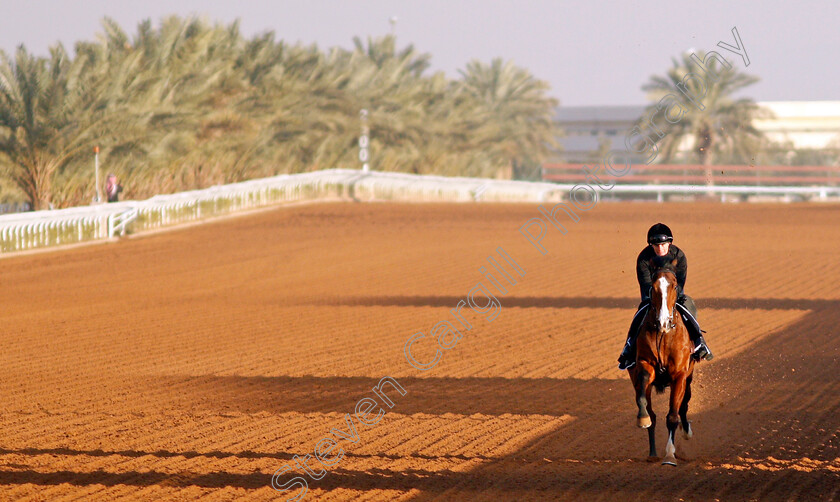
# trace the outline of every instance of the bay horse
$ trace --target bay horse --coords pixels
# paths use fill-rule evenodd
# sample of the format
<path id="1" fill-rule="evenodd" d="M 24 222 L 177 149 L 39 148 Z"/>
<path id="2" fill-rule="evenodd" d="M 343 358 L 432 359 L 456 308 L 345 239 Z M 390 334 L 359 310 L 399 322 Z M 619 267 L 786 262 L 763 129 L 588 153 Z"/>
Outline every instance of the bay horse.
<path id="1" fill-rule="evenodd" d="M 692 356 L 693 344 L 680 314 L 676 311 L 677 291 L 677 281 L 673 268 L 665 267 L 653 276 L 650 306 L 637 337 L 637 363 L 628 373 L 634 386 L 638 408 L 637 427 L 648 429 L 650 451 L 649 458 L 657 458 L 655 439 L 656 416 L 651 408 L 651 390 L 655 387 L 660 394 L 667 386 L 671 387 L 669 412 L 667 416 L 668 439 L 662 464 L 676 466 L 675 447 L 675 434 L 677 427 L 681 425 L 686 439 L 690 439 L 693 433 L 687 418 L 688 404 L 690 400 L 694 363 Z"/>

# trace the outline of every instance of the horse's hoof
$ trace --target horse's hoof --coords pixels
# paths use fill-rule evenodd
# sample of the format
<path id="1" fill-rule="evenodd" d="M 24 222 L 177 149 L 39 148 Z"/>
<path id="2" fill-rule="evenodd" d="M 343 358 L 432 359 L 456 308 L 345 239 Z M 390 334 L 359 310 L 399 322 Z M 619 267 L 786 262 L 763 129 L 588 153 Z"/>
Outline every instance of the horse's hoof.
<path id="1" fill-rule="evenodd" d="M 649 416 L 647 417 L 642 417 L 638 418 L 638 420 L 637 424 L 639 428 L 649 428 L 652 424 L 652 422 Z"/>
<path id="2" fill-rule="evenodd" d="M 691 429 L 690 423 L 687 430 L 684 430 L 684 434 L 683 435 L 684 439 L 688 440 L 692 438 L 693 434 L 692 427 Z"/>
<path id="3" fill-rule="evenodd" d="M 672 456 L 668 456 L 670 457 L 667 457 L 662 461 L 662 465 L 677 466 L 676 459 L 676 458 Z"/>
<path id="4" fill-rule="evenodd" d="M 648 456 L 646 460 L 649 463 L 654 463 L 659 461 L 661 459 L 657 456 L 651 455 L 652 456 Z"/>

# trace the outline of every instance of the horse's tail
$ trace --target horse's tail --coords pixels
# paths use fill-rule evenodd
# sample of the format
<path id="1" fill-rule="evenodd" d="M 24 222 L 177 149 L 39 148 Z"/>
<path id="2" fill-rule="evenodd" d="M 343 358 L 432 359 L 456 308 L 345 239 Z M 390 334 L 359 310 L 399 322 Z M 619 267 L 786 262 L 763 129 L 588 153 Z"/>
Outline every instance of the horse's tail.
<path id="1" fill-rule="evenodd" d="M 665 388 L 671 384 L 671 378 L 669 372 L 658 368 L 656 370 L 656 375 L 653 384 L 658 394 L 664 392 Z"/>

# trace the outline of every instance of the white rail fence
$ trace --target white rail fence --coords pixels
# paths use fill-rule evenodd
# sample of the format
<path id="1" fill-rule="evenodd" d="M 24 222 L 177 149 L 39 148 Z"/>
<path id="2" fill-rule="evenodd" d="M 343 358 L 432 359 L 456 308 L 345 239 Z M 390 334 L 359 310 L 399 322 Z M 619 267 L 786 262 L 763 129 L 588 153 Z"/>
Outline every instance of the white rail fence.
<path id="1" fill-rule="evenodd" d="M 608 191 L 612 194 L 641 194 L 656 195 L 657 202 L 663 202 L 666 196 L 677 195 L 707 198 L 711 195 L 719 198 L 724 203 L 728 197 L 747 200 L 751 197 L 759 199 L 766 196 L 768 200 L 780 202 L 805 201 L 840 201 L 840 187 L 822 186 L 749 186 L 715 185 L 654 184 L 634 185 L 616 185 Z M 576 185 L 568 184 L 555 184 L 554 186 L 566 193 Z"/>
<path id="2" fill-rule="evenodd" d="M 10 252 L 110 238 L 130 232 L 139 232 L 257 207 L 290 202 L 310 200 L 405 201 L 490 202 L 540 202 L 565 200 L 572 186 L 543 182 L 530 182 L 468 178 L 457 178 L 337 169 L 273 177 L 169 195 L 159 195 L 144 201 L 131 201 L 56 210 L 0 215 L 0 252 Z M 721 195 L 727 193 L 750 194 L 762 193 L 823 199 L 840 197 L 840 187 L 719 187 L 672 185 L 615 186 L 623 192 L 663 194 L 707 194 L 710 189 Z"/>
<path id="3" fill-rule="evenodd" d="M 139 232 L 248 209 L 289 202 L 322 199 L 371 201 L 376 200 L 411 201 L 544 201 L 558 188 L 554 184 L 411 175 L 396 173 L 364 172 L 353 170 L 325 170 L 314 172 L 279 176 L 169 195 L 159 195 L 144 201 L 130 201 L 64 209 L 0 215 L 0 252 L 10 252 L 110 238 L 130 232 Z"/>

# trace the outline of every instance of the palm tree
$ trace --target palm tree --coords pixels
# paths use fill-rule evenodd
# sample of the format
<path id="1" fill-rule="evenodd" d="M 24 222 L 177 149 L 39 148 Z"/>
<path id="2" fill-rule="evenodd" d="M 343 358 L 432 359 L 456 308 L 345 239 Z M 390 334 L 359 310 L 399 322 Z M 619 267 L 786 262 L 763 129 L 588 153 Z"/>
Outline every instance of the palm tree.
<path id="1" fill-rule="evenodd" d="M 104 20 L 105 33 L 98 43 L 80 43 L 76 45 L 77 58 L 71 59 L 61 44 L 51 48 L 49 58 L 34 57 L 20 46 L 13 61 L 0 51 L 0 162 L 35 209 L 81 202 L 92 185 L 92 176 L 85 176 L 80 170 L 88 168 L 93 145 L 103 144 L 103 161 L 109 158 L 111 166 L 124 165 L 127 158 L 144 158 L 161 166 L 200 166 L 200 162 L 187 162 L 185 158 L 195 156 L 196 136 L 203 136 L 205 145 L 219 145 L 208 130 L 232 122 L 227 118 L 207 118 L 208 110 L 226 108 L 226 98 L 241 91 L 243 86 L 232 74 L 241 37 L 235 25 L 211 27 L 197 20 L 170 18 L 156 31 L 143 22 L 134 43 L 111 19 Z"/>
<path id="2" fill-rule="evenodd" d="M 556 145 L 557 130 L 552 117 L 558 102 L 546 95 L 549 85 L 535 78 L 527 70 L 517 67 L 511 62 L 496 58 L 489 65 L 478 61 L 468 63 L 465 70 L 459 71 L 462 77 L 457 89 L 471 98 L 475 106 L 473 116 L 474 126 L 472 138 L 478 148 L 492 153 L 497 158 L 510 165 L 525 161 L 538 162 L 543 161 Z"/>
<path id="3" fill-rule="evenodd" d="M 364 55 L 377 67 L 381 69 L 390 64 L 398 73 L 409 74 L 419 78 L 430 65 L 431 56 L 427 54 L 418 54 L 412 44 L 397 53 L 396 46 L 396 38 L 392 34 L 379 38 L 368 38 L 366 48 L 360 37 L 354 37 L 355 53 Z"/>
<path id="4" fill-rule="evenodd" d="M 688 53 L 682 55 L 681 60 L 672 59 L 673 65 L 664 76 L 652 76 L 642 89 L 648 92 L 653 103 L 646 109 L 646 117 L 655 117 L 655 125 L 648 124 L 650 138 L 657 142 L 664 162 L 672 161 L 678 153 L 678 148 L 685 138 L 692 138 L 692 150 L 696 155 L 698 162 L 706 167 L 706 179 L 711 182 L 711 166 L 719 156 L 738 157 L 744 162 L 748 162 L 765 141 L 763 134 L 753 126 L 754 119 L 769 116 L 752 99 L 732 97 L 736 92 L 759 81 L 758 77 L 741 73 L 732 66 L 726 68 L 718 64 L 716 59 L 710 58 L 707 66 L 709 73 L 719 76 L 716 80 L 710 77 L 693 62 Z M 678 122 L 673 124 L 662 116 L 673 103 L 677 103 L 676 99 L 683 100 L 676 105 L 681 107 L 680 113 L 671 112 L 669 118 Z M 703 109 L 684 99 L 680 88 L 696 97 L 705 94 L 699 101 Z M 683 80 L 688 73 L 693 73 L 701 78 Z M 699 53 L 700 60 L 707 60 L 705 53 Z M 660 132 L 652 131 L 653 126 Z"/>
<path id="5" fill-rule="evenodd" d="M 376 169 L 456 175 L 495 175 L 500 167 L 541 159 L 554 142 L 554 125 L 551 119 L 556 101 L 546 97 L 547 85 L 511 63 L 469 63 L 460 80 L 452 81 L 441 72 L 427 74 L 430 57 L 410 47 L 398 48 L 394 36 L 354 40 L 355 48 L 320 51 L 316 46 L 290 45 L 267 33 L 246 41 L 235 23 L 225 26 L 191 18 L 170 17 L 157 26 L 144 20 L 132 36 L 107 17 L 96 41 L 76 43 L 74 59 L 59 45 L 45 58 L 34 57 L 21 47 L 12 60 L 0 52 L 0 165 L 1 187 L 16 186 L 36 209 L 86 202 L 92 191 L 90 152 L 94 144 L 102 147 L 100 159 L 127 184 L 126 196 L 138 197 L 287 172 L 358 165 L 359 110 L 369 109 L 372 164 Z"/>
<path id="6" fill-rule="evenodd" d="M 240 116 L 234 106 L 247 90 L 246 77 L 237 68 L 244 44 L 236 22 L 228 26 L 212 25 L 198 19 L 170 17 L 164 20 L 159 29 L 153 29 L 149 21 L 142 22 L 132 43 L 116 24 L 106 18 L 104 43 L 95 45 L 106 54 L 125 53 L 124 71 L 113 71 L 108 90 L 119 96 L 135 117 L 143 132 L 132 151 L 124 149 L 111 157 L 112 164 L 121 165 L 128 171 L 133 182 L 128 186 L 141 187 L 133 194 L 142 195 L 200 187 L 229 180 L 222 165 L 231 165 L 231 140 L 243 130 L 252 130 L 248 119 Z"/>
<path id="7" fill-rule="evenodd" d="M 77 63 L 71 61 L 63 47 L 58 45 L 51 48 L 49 58 L 40 58 L 29 54 L 23 46 L 19 47 L 12 61 L 0 50 L 0 159 L 7 169 L 13 182 L 25 194 L 34 210 L 50 207 L 53 199 L 55 178 L 83 153 L 90 155 L 93 147 L 98 141 L 112 136 L 119 128 L 117 124 L 120 114 L 112 114 L 96 103 L 90 90 L 90 80 Z"/>

